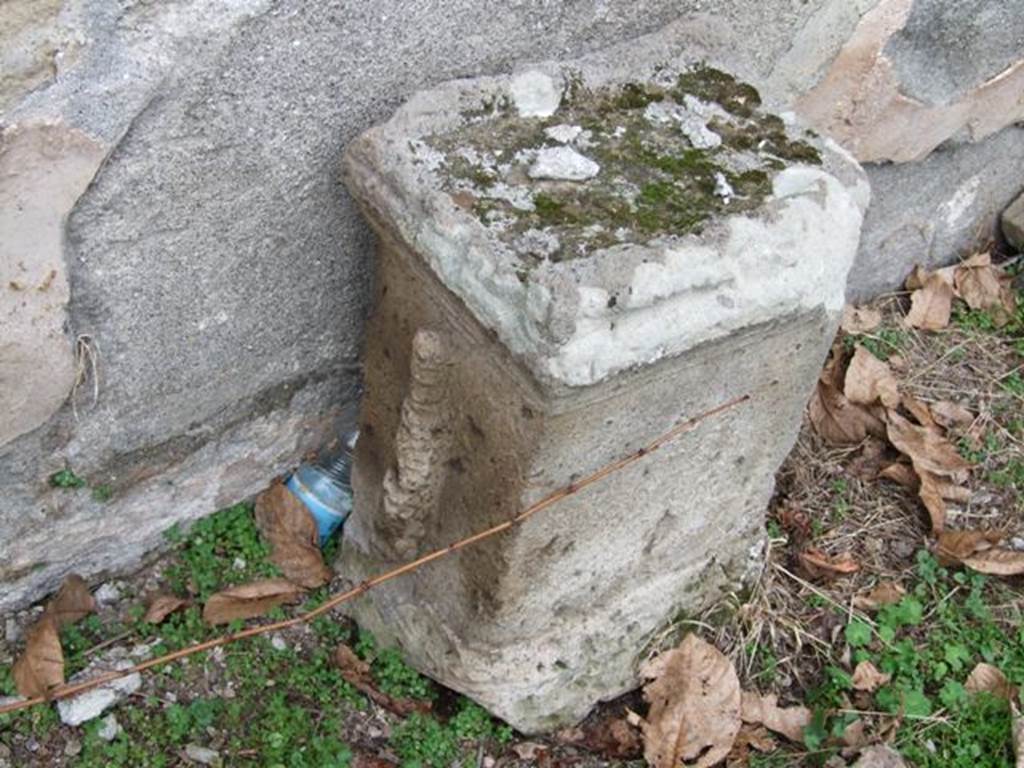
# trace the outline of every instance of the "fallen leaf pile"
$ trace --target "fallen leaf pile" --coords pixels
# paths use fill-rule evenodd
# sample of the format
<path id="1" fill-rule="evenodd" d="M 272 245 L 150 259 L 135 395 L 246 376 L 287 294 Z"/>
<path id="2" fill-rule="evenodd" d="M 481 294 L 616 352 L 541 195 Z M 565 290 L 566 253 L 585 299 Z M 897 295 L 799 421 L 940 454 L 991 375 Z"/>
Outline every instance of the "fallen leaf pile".
<path id="1" fill-rule="evenodd" d="M 807 410 L 812 427 L 827 443 L 843 446 L 862 445 L 861 455 L 852 462 L 851 471 L 863 479 L 884 479 L 914 490 L 927 512 L 940 559 L 947 565 L 961 565 L 985 573 L 1008 576 L 1024 573 L 1024 554 L 1002 545 L 1007 536 L 994 532 L 947 531 L 947 502 L 968 503 L 972 495 L 967 483 L 972 464 L 959 453 L 950 437 L 961 434 L 970 438 L 975 415 L 961 404 L 946 400 L 926 403 L 903 391 L 891 364 L 876 357 L 863 344 L 849 350 L 842 337 L 834 345 Z M 928 272 L 918 266 L 907 282 L 913 301 L 904 323 L 918 329 L 939 330 L 949 324 L 953 299 L 960 298 L 972 309 L 984 309 L 1003 325 L 1017 309 L 1010 276 L 992 263 L 988 254 L 978 254 L 958 265 Z M 803 571 L 813 578 L 835 577 L 856 571 L 856 563 L 847 555 L 831 556 L 816 550 L 805 550 L 797 556 Z M 866 333 L 876 328 L 882 319 L 875 310 L 850 308 L 845 311 L 841 327 L 848 333 Z"/>
<path id="2" fill-rule="evenodd" d="M 61 587 L 47 605 L 41 618 L 26 631 L 26 648 L 15 662 L 12 671 L 18 694 L 27 697 L 46 696 L 50 690 L 64 683 L 64 658 L 59 638 L 59 630 L 68 627 L 95 610 L 95 601 L 82 577 L 72 574 L 67 577 Z"/>
<path id="3" fill-rule="evenodd" d="M 751 749 L 770 751 L 775 744 L 766 731 L 772 731 L 798 743 L 802 742 L 804 729 L 811 721 L 811 712 L 803 707 L 779 707 L 775 696 L 742 691 L 734 666 L 721 652 L 695 635 L 690 633 L 676 648 L 657 655 L 643 666 L 640 674 L 649 681 L 644 688 L 644 696 L 650 704 L 648 715 L 642 725 L 645 760 L 655 768 L 676 768 L 680 765 L 703 768 L 716 765 L 731 755 L 733 760 Z"/>
<path id="4" fill-rule="evenodd" d="M 262 536 L 270 545 L 270 561 L 280 569 L 285 578 L 266 579 L 231 587 L 211 595 L 203 608 L 203 619 L 210 624 L 216 625 L 260 616 L 281 605 L 298 602 L 308 589 L 314 589 L 328 582 L 333 573 L 324 562 L 319 548 L 316 524 L 308 509 L 279 481 L 258 497 L 255 506 L 255 520 Z"/>
<path id="5" fill-rule="evenodd" d="M 1013 316 L 1016 310 L 1016 296 L 1012 286 L 1012 276 L 991 263 L 991 257 L 987 252 L 972 256 L 961 264 L 929 272 L 918 266 L 907 280 L 906 286 L 911 292 L 911 308 L 904 321 L 908 326 L 925 330 L 941 330 L 950 323 L 953 298 L 961 298 L 971 310 L 983 310 L 990 313 L 998 327 L 1005 325 Z"/>

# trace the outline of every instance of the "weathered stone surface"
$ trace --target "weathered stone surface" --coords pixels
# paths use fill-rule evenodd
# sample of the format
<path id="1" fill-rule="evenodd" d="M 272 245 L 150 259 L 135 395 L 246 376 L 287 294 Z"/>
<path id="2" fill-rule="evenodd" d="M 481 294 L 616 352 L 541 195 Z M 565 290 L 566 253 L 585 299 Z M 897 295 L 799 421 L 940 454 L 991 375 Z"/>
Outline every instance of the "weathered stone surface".
<path id="1" fill-rule="evenodd" d="M 1019 251 L 1024 251 L 1024 192 L 1001 215 L 1001 229 L 1008 242 Z"/>
<path id="2" fill-rule="evenodd" d="M 872 202 L 865 220 L 859 255 L 850 276 L 848 288 L 851 300 L 862 300 L 900 286 L 909 272 L 908 265 L 919 263 L 931 269 L 946 264 L 957 256 L 966 254 L 995 235 L 999 214 L 1022 188 L 1020 169 L 1024 166 L 1024 127 L 1009 127 L 984 142 L 943 147 L 918 163 L 869 165 L 865 168 L 872 186 Z"/>
<path id="3" fill-rule="evenodd" d="M 506 519 L 538 499 L 652 440 L 678 422 L 745 393 L 751 402 L 705 422 L 670 447 L 550 508 L 511 531 L 375 591 L 351 608 L 362 625 L 401 647 L 414 665 L 474 698 L 524 732 L 545 730 L 579 718 L 597 701 L 632 687 L 644 639 L 681 611 L 696 611 L 738 584 L 759 555 L 773 474 L 793 443 L 803 405 L 835 329 L 868 195 L 865 177 L 848 154 L 761 109 L 757 91 L 723 73 L 680 58 L 624 58 L 616 51 L 567 63 L 537 65 L 524 75 L 458 81 L 415 95 L 389 122 L 362 134 L 345 153 L 345 179 L 381 236 L 376 305 L 368 330 L 366 392 L 354 476 L 357 505 L 344 537 L 338 567 L 352 583 Z M 570 181 L 530 178 L 537 156 L 569 135 L 545 131 L 559 125 L 581 125 L 568 145 L 601 168 L 592 178 Z M 720 147 L 701 148 L 696 117 L 722 138 Z M 537 96 L 559 93 L 558 109 L 536 110 Z M 660 118 L 679 109 L 686 120 Z"/>
<path id="4" fill-rule="evenodd" d="M 642 54 L 670 59 L 683 50 L 759 85 L 766 102 L 784 111 L 822 78 L 874 0 L 717 0 L 583 0 L 569 4 L 530 0 L 497 6 L 477 0 L 388 0 L 354 5 L 340 0 L 179 0 L 161 3 L 99 0 L 8 0 L 0 4 L 0 119 L 8 136 L 26 136 L 46 127 L 90 146 L 88 159 L 101 158 L 90 183 L 84 160 L 64 179 L 61 154 L 52 159 L 53 180 L 85 179 L 77 202 L 66 184 L 55 199 L 50 223 L 64 219 L 53 293 L 23 292 L 48 308 L 21 352 L 51 367 L 49 380 L 0 364 L 0 568 L 6 580 L 0 608 L 42 595 L 73 567 L 88 575 L 123 566 L 160 540 L 158 528 L 202 514 L 228 493 L 194 491 L 218 474 L 193 458 L 259 456 L 229 489 L 242 496 L 295 463 L 308 434 L 272 440 L 243 426 L 253 413 L 282 429 L 302 430 L 352 391 L 368 288 L 370 234 L 338 189 L 335 163 L 346 141 L 390 113 L 411 92 L 454 77 L 507 72 L 525 61 L 577 54 L 648 32 L 659 32 L 619 51 L 624 62 Z M 917 0 L 907 18 L 909 54 L 897 33 L 885 46 L 904 92 L 928 105 L 956 103 L 1013 61 L 1017 1 L 983 0 L 967 16 L 955 0 Z M 973 215 L 989 219 L 1020 191 L 1005 180 L 1017 156 L 1008 128 L 961 153 L 935 152 L 919 167 L 868 169 L 881 180 L 865 242 L 896 242 L 923 224 L 924 188 L 941 205 L 940 185 L 953 190 L 989 163 L 998 195 L 984 185 L 954 231 L 929 239 L 929 259 L 951 259 L 941 248 L 974 237 Z M 898 285 L 918 253 L 889 247 L 883 270 L 865 245 L 851 283 Z M 102 508 L 80 493 L 52 493 L 45 477 L 68 464 L 93 485 L 112 482 L 118 493 Z M 942 46 L 944 83 L 922 84 L 934 46 Z M 523 232 L 524 241 L 543 255 L 562 246 L 541 233 Z M 11 380 L 23 395 L 31 379 L 39 396 L 10 405 Z M 67 399 L 69 375 L 82 371 L 74 414 Z M 79 337 L 90 342 L 78 368 L 71 354 Z M 62 526 L 74 529 L 77 539 L 53 535 Z M 934 16 L 942 29 L 919 31 Z M 9 298 L 5 271 L 0 305 Z"/>
<path id="5" fill-rule="evenodd" d="M 818 85 L 798 101 L 798 109 L 805 118 L 848 148 L 862 162 L 921 160 L 945 141 L 962 137 L 979 141 L 1024 118 L 1024 1 L 959 3 L 946 0 L 881 0 L 864 18 Z"/>

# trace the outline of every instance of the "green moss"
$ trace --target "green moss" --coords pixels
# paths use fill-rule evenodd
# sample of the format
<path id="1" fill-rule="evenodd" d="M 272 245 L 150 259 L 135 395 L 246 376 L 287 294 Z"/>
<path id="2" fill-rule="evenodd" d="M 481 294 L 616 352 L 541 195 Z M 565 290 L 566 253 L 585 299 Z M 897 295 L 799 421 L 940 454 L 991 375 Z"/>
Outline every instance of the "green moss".
<path id="1" fill-rule="evenodd" d="M 727 73 L 705 65 L 701 65 L 679 76 L 673 96 L 680 102 L 688 94 L 709 102 L 718 103 L 729 112 L 740 117 L 749 118 L 761 104 L 760 94 L 753 86 L 739 81 Z"/>
<path id="2" fill-rule="evenodd" d="M 548 118 L 523 118 L 509 113 L 471 123 L 454 132 L 429 139 L 429 143 L 447 157 L 446 168 L 451 192 L 468 192 L 476 198 L 472 210 L 485 225 L 501 224 L 502 237 L 511 242 L 530 229 L 549 229 L 558 239 L 562 250 L 546 257 L 554 261 L 578 257 L 621 242 L 644 241 L 658 234 L 684 235 L 696 232 L 712 217 L 755 210 L 772 191 L 771 177 L 789 162 L 821 163 L 820 156 L 810 144 L 790 138 L 783 120 L 760 111 L 761 99 L 756 89 L 715 68 L 701 66 L 680 75 L 671 89 L 643 81 L 589 90 L 578 72 L 568 75 L 559 110 Z M 538 181 L 532 189 L 533 210 L 526 210 L 488 192 L 499 180 L 520 188 L 526 181 L 530 152 L 558 144 L 545 134 L 546 127 L 561 124 L 576 125 L 588 132 L 581 151 L 600 164 L 600 174 L 584 183 Z M 651 103 L 673 101 L 682 104 L 687 94 L 722 106 L 728 112 L 708 125 L 723 138 L 722 146 L 710 149 L 695 148 L 673 120 L 658 123 L 644 115 Z M 495 159 L 486 168 L 465 160 L 465 148 Z M 735 193 L 727 200 L 715 193 L 719 177 L 728 181 Z M 534 261 L 519 270 L 520 279 L 527 280 Z"/>

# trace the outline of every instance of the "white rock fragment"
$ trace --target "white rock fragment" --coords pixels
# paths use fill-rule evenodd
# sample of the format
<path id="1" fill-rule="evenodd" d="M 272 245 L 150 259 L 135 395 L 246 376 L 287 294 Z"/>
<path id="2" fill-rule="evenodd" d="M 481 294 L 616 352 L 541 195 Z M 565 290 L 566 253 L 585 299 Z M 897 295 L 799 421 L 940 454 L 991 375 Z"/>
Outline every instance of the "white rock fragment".
<path id="1" fill-rule="evenodd" d="M 94 598 L 100 606 L 108 606 L 117 602 L 121 597 L 121 588 L 116 582 L 106 582 L 97 589 L 94 594 Z"/>
<path id="2" fill-rule="evenodd" d="M 542 72 L 534 71 L 528 71 L 514 77 L 510 84 L 512 98 L 520 116 L 525 117 L 549 117 L 559 108 L 562 93 L 552 78 Z"/>
<path id="3" fill-rule="evenodd" d="M 561 243 L 556 235 L 548 231 L 533 229 L 529 229 L 516 241 L 516 249 L 521 252 L 534 255 L 538 255 L 546 258 L 557 252 L 561 248 Z"/>
<path id="4" fill-rule="evenodd" d="M 111 742 L 119 735 L 122 729 L 114 714 L 110 714 L 101 721 L 100 726 L 97 731 L 98 738 L 106 742 Z"/>
<path id="5" fill-rule="evenodd" d="M 582 126 L 563 124 L 547 127 L 544 130 L 545 135 L 552 140 L 564 144 L 569 144 L 579 137 L 583 131 Z"/>
<path id="6" fill-rule="evenodd" d="M 273 648 L 278 651 L 283 651 L 287 649 L 287 644 L 283 637 L 278 634 L 274 634 L 271 638 L 270 643 Z"/>
<path id="7" fill-rule="evenodd" d="M 538 153 L 533 165 L 529 168 L 528 175 L 533 179 L 541 179 L 575 181 L 583 181 L 594 177 L 600 172 L 600 166 L 595 162 L 566 146 L 542 148 Z"/>
<path id="8" fill-rule="evenodd" d="M 722 141 L 721 137 L 707 127 L 706 108 L 700 107 L 692 110 L 671 102 L 652 102 L 645 107 L 644 118 L 655 124 L 663 124 L 674 121 L 678 124 L 682 132 L 696 149 L 712 149 L 721 145 Z M 699 106 L 700 102 L 694 101 L 695 107 Z"/>
<path id="9" fill-rule="evenodd" d="M 202 765 L 213 766 L 218 766 L 222 764 L 221 758 L 218 752 L 212 749 L 193 744 L 188 744 L 185 748 L 185 755 L 191 761 Z"/>
<path id="10" fill-rule="evenodd" d="M 16 620 L 12 618 L 8 618 L 5 623 L 5 641 L 11 645 L 15 644 L 20 638 L 21 634 L 21 630 Z"/>
<path id="11" fill-rule="evenodd" d="M 243 570 L 246 568 L 247 564 L 246 560 L 241 557 L 237 557 L 233 560 L 232 567 L 236 570 Z"/>
<path id="12" fill-rule="evenodd" d="M 723 199 L 727 205 L 735 195 L 735 191 L 722 172 L 715 172 L 715 186 L 714 193 Z"/>
<path id="13" fill-rule="evenodd" d="M 695 148 L 700 149 L 711 149 L 719 147 L 722 143 L 721 137 L 709 129 L 704 121 L 700 116 L 689 113 L 683 113 L 679 120 L 680 129 Z"/>
<path id="14" fill-rule="evenodd" d="M 142 683 L 141 676 L 137 672 L 109 682 L 57 703 L 57 708 L 62 722 L 67 725 L 76 726 L 100 716 L 105 711 L 139 689 Z M 123 670 L 132 666 L 131 662 L 124 658 L 124 650 L 117 649 L 109 654 L 99 659 L 71 678 L 72 683 L 92 678 L 112 670 Z"/>

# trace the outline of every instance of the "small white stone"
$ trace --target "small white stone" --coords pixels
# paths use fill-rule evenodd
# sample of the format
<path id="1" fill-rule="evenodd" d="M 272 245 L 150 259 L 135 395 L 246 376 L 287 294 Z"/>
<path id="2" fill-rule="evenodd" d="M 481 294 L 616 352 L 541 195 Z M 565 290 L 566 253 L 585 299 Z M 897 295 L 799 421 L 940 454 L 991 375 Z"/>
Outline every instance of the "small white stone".
<path id="1" fill-rule="evenodd" d="M 65 756 L 74 757 L 80 754 L 82 750 L 82 743 L 78 739 L 72 738 L 65 742 L 63 751 Z"/>
<path id="2" fill-rule="evenodd" d="M 697 115 L 685 113 L 679 116 L 680 129 L 695 148 L 700 149 L 711 149 L 719 147 L 722 143 L 721 137 L 709 129 L 703 119 Z"/>
<path id="3" fill-rule="evenodd" d="M 243 570 L 246 568 L 247 564 L 246 560 L 240 557 L 236 557 L 232 563 L 232 567 L 236 570 Z"/>
<path id="4" fill-rule="evenodd" d="M 583 181 L 594 177 L 600 172 L 600 166 L 595 162 L 566 146 L 542 148 L 537 154 L 536 159 L 528 172 L 529 178 L 554 180 Z"/>
<path id="5" fill-rule="evenodd" d="M 564 124 L 560 124 L 543 129 L 546 136 L 554 141 L 564 144 L 568 144 L 574 141 L 581 134 L 583 130 L 581 126 Z"/>
<path id="6" fill-rule="evenodd" d="M 285 640 L 278 634 L 273 634 L 270 641 L 273 648 L 278 651 L 283 651 L 287 649 L 287 644 Z"/>
<path id="7" fill-rule="evenodd" d="M 1013 537 L 1010 541 L 1011 548 L 1016 551 L 1024 552 L 1024 538 L 1020 537 Z"/>
<path id="8" fill-rule="evenodd" d="M 560 250 L 561 245 L 557 236 L 550 232 L 536 229 L 530 229 L 523 233 L 516 243 L 516 248 L 521 252 L 548 257 Z"/>
<path id="9" fill-rule="evenodd" d="M 101 606 L 108 606 L 117 602 L 121 597 L 121 588 L 116 582 L 108 582 L 103 584 L 95 591 L 94 596 L 97 603 Z"/>
<path id="10" fill-rule="evenodd" d="M 221 759 L 219 753 L 214 750 L 194 744 L 188 744 L 185 748 L 186 757 L 193 762 L 209 766 L 216 766 L 221 765 Z"/>
<path id="11" fill-rule="evenodd" d="M 714 193 L 721 198 L 728 204 L 735 195 L 735 191 L 729 183 L 724 174 L 720 172 L 716 172 L 715 177 L 715 186 Z"/>
<path id="12" fill-rule="evenodd" d="M 13 645 L 20 639 L 21 633 L 20 627 L 16 620 L 12 618 L 8 618 L 5 623 L 5 639 L 8 644 Z"/>
<path id="13" fill-rule="evenodd" d="M 110 714 L 103 719 L 97 732 L 97 737 L 106 742 L 111 742 L 118 736 L 121 731 L 121 727 L 114 714 Z"/>
<path id="14" fill-rule="evenodd" d="M 58 712 L 63 723 L 67 725 L 76 726 L 100 716 L 105 711 L 139 689 L 142 683 L 141 676 L 137 672 L 109 682 L 57 703 Z M 110 670 L 122 670 L 132 666 L 131 662 L 122 659 L 112 664 L 109 658 L 99 660 L 71 678 L 70 682 L 79 682 Z"/>
<path id="15" fill-rule="evenodd" d="M 512 99 L 521 117 L 547 117 L 552 115 L 559 107 L 561 100 L 561 91 L 557 88 L 554 80 L 544 73 L 537 71 L 529 71 L 518 75 L 512 79 L 510 87 Z"/>

